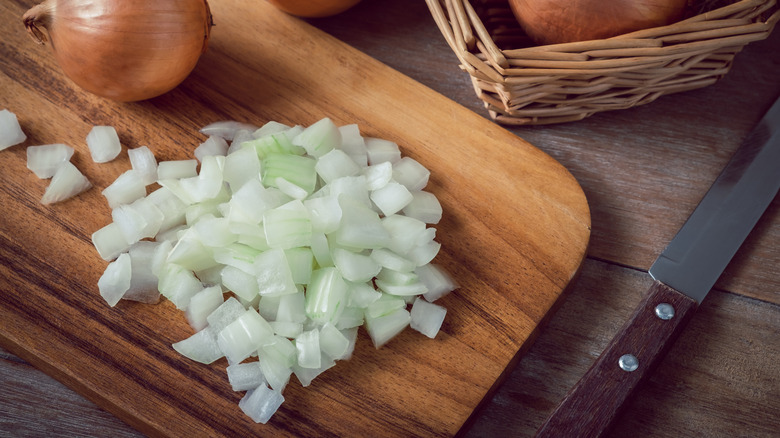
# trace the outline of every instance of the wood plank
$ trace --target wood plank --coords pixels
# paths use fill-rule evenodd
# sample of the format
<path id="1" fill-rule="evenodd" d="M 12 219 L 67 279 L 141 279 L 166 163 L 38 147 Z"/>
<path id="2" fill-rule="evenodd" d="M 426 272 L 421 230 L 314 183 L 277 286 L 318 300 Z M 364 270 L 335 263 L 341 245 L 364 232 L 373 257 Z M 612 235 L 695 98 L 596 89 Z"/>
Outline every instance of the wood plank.
<path id="1" fill-rule="evenodd" d="M 19 28 L 7 26 L 0 30 L 0 86 L 5 92 L 3 104 L 16 113 L 29 136 L 25 145 L 66 142 L 77 150 L 74 162 L 96 187 L 76 198 L 47 207 L 38 202 L 46 185 L 26 169 L 24 145 L 2 152 L 4 171 L 0 176 L 0 201 L 8 211 L 0 223 L 0 288 L 11 293 L 0 295 L 0 344 L 144 433 L 163 436 L 246 435 L 312 436 L 356 434 L 378 436 L 445 436 L 454 434 L 527 345 L 580 267 L 590 234 L 589 209 L 581 187 L 565 168 L 531 144 L 324 33 L 261 2 L 226 0 L 211 4 L 216 23 L 209 48 L 193 75 L 174 92 L 150 101 L 133 104 L 112 103 L 84 93 L 61 75 L 47 47 L 34 46 Z M 124 302 L 112 310 L 98 297 L 96 283 L 105 265 L 91 246 L 90 234 L 110 221 L 110 212 L 99 192 L 130 165 L 126 156 L 104 165 L 92 164 L 83 140 L 93 124 L 115 125 L 126 148 L 148 145 L 160 160 L 191 158 L 194 147 L 205 139 L 196 129 L 218 119 L 234 119 L 260 124 L 270 120 L 308 125 L 327 115 L 340 124 L 357 123 L 366 135 L 398 141 L 404 153 L 429 167 L 433 173 L 428 189 L 437 194 L 446 212 L 436 235 L 444 247 L 437 261 L 452 272 L 462 289 L 442 300 L 450 314 L 439 338 L 425 341 L 410 331 L 376 352 L 362 333 L 354 356 L 306 388 L 291 383 L 285 391 L 286 402 L 268 426 L 256 426 L 236 407 L 241 394 L 231 391 L 224 372 L 224 360 L 206 367 L 181 358 L 169 345 L 192 334 L 183 317 L 168 301 L 156 306 Z M 33 2 L 0 5 L 0 19 L 11 23 Z"/>

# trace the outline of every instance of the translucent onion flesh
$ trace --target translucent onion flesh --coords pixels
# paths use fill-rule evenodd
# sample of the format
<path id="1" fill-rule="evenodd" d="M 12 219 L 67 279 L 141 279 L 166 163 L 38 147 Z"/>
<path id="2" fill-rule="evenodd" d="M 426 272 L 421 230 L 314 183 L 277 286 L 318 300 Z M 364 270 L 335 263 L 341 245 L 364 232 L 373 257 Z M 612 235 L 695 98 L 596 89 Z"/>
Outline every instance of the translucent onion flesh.
<path id="1" fill-rule="evenodd" d="M 104 192 L 112 211 L 113 221 L 93 234 L 93 242 L 101 257 L 110 262 L 100 282 L 101 293 L 111 307 L 121 299 L 157 301 L 162 296 L 182 311 L 195 333 L 173 345 L 174 350 L 194 361 L 209 364 L 226 357 L 229 382 L 235 391 L 248 391 L 239 406 L 256 422 L 267 422 L 283 401 L 282 392 L 293 374 L 304 387 L 323 372 L 352 355 L 359 327 L 363 326 L 377 349 L 408 327 L 434 338 L 443 320 L 442 306 L 430 304 L 457 287 L 444 270 L 430 263 L 439 251 L 435 230 L 426 226 L 439 220 L 441 207 L 433 194 L 423 191 L 430 173 L 418 162 L 401 158 L 399 146 L 391 141 L 361 137 L 354 124 L 338 127 L 328 118 L 306 128 L 271 122 L 252 131 L 251 138 L 236 135 L 250 125 L 224 122 L 203 129 L 220 139 L 199 148 L 200 159 L 154 162 L 152 155 L 139 148 L 135 168 L 122 174 Z M 141 170 L 155 168 L 160 187 L 146 195 L 147 182 Z M 227 147 L 227 138 L 242 142 L 236 148 Z"/>

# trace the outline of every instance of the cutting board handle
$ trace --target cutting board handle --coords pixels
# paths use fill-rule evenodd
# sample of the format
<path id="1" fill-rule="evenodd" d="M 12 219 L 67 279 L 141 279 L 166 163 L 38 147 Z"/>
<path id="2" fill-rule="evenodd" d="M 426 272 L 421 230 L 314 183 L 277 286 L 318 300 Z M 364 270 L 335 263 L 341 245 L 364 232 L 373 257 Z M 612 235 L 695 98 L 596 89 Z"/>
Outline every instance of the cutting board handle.
<path id="1" fill-rule="evenodd" d="M 536 437 L 545 438 L 576 437 L 600 437 L 606 432 L 640 382 L 647 376 L 673 343 L 698 306 L 696 301 L 656 280 L 631 317 L 605 349 L 599 358 L 578 383 L 566 396 L 561 403 L 537 432 Z"/>

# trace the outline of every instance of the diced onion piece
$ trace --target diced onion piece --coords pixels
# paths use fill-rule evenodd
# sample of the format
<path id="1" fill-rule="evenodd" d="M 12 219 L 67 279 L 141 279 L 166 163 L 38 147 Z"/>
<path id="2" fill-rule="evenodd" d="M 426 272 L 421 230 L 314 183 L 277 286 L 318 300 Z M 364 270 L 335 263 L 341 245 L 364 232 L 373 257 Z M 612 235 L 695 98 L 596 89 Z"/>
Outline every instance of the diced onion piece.
<path id="1" fill-rule="evenodd" d="M 320 368 L 305 368 L 298 365 L 297 364 L 293 365 L 292 369 L 302 386 L 305 387 L 309 386 L 314 379 L 325 371 L 335 366 L 336 362 L 332 359 L 328 357 L 325 353 L 321 353 L 320 364 L 321 362 Z"/>
<path id="2" fill-rule="evenodd" d="M 386 162 L 395 163 L 401 159 L 401 153 L 398 144 L 389 140 L 378 138 L 369 137 L 365 139 L 365 145 L 367 153 L 369 165 L 374 165 Z"/>
<path id="3" fill-rule="evenodd" d="M 311 278 L 311 274 L 314 267 L 314 260 L 313 253 L 309 247 L 298 247 L 285 250 L 285 255 L 289 266 L 293 281 L 297 285 L 304 285 L 309 283 Z"/>
<path id="4" fill-rule="evenodd" d="M 63 201 L 84 192 L 92 186 L 88 179 L 70 162 L 66 162 L 58 167 L 49 184 L 41 200 L 41 204 L 49 204 Z"/>
<path id="5" fill-rule="evenodd" d="M 420 295 L 426 293 L 427 289 L 414 272 L 402 272 L 389 269 L 383 268 L 377 276 L 376 283 L 377 287 L 388 294 L 400 296 L 405 296 Z"/>
<path id="6" fill-rule="evenodd" d="M 348 197 L 343 196 L 338 199 L 342 210 L 342 219 L 339 228 L 332 234 L 336 244 L 349 248 L 370 249 L 374 248 L 385 247 L 390 243 L 390 235 L 384 227 L 378 214 L 358 201 Z"/>
<path id="7" fill-rule="evenodd" d="M 361 167 L 366 167 L 368 163 L 367 153 L 365 143 L 357 124 L 352 124 L 339 127 L 341 135 L 342 141 L 340 146 L 343 151 L 349 155 L 352 160 Z"/>
<path id="8" fill-rule="evenodd" d="M 259 349 L 258 355 L 264 355 L 285 367 L 289 368 L 296 362 L 297 352 L 295 344 L 289 339 L 275 335 Z"/>
<path id="9" fill-rule="evenodd" d="M 118 156 L 121 151 L 121 144 L 117 133 L 114 127 L 110 126 L 95 126 L 88 134 L 86 138 L 86 142 L 94 162 L 99 163 L 109 162 Z"/>
<path id="10" fill-rule="evenodd" d="M 313 321 L 320 323 L 332 322 L 336 321 L 346 305 L 348 286 L 337 269 L 333 267 L 326 267 L 315 270 L 312 274 L 312 280 L 306 292 L 306 315 Z"/>
<path id="11" fill-rule="evenodd" d="M 263 375 L 259 362 L 255 361 L 250 362 L 230 364 L 226 369 L 228 378 L 233 390 L 236 391 L 246 391 L 256 388 L 261 385 L 265 385 L 266 381 Z"/>
<path id="12" fill-rule="evenodd" d="M 259 294 L 262 296 L 276 296 L 294 294 L 298 291 L 293 280 L 292 273 L 285 252 L 281 249 L 271 249 L 260 254 L 254 259 L 254 272 L 259 288 Z"/>
<path id="13" fill-rule="evenodd" d="M 266 211 L 263 216 L 264 229 L 268 245 L 272 248 L 277 248 L 286 249 L 311 245 L 312 231 L 312 226 L 307 210 L 300 201 L 293 201 L 282 206 Z"/>
<path id="14" fill-rule="evenodd" d="M 253 132 L 253 137 L 258 138 L 273 134 L 288 131 L 293 127 L 276 121 L 270 121 L 260 127 Z"/>
<path id="15" fill-rule="evenodd" d="M 139 176 L 145 185 L 150 185 L 158 180 L 157 163 L 156 159 L 152 151 L 146 146 L 142 146 L 137 148 L 128 149 L 128 156 L 130 160 L 131 167 Z"/>
<path id="16" fill-rule="evenodd" d="M 96 231 L 92 234 L 91 239 L 98 253 L 104 260 L 109 261 L 114 259 L 120 254 L 128 250 L 131 244 L 125 240 L 124 236 L 119 226 L 116 223 L 112 222 Z"/>
<path id="17" fill-rule="evenodd" d="M 208 326 L 215 332 L 215 336 L 231 323 L 239 318 L 246 310 L 236 298 L 230 297 L 223 302 L 218 308 L 207 317 Z"/>
<path id="18" fill-rule="evenodd" d="M 180 179 L 197 176 L 197 170 L 198 160 L 194 159 L 182 160 L 162 161 L 158 163 L 157 171 L 158 173 L 158 180 Z"/>
<path id="19" fill-rule="evenodd" d="M 225 160 L 223 172 L 224 181 L 228 183 L 234 194 L 247 182 L 251 180 L 259 182 L 258 177 L 261 171 L 261 164 L 256 152 L 249 148 L 240 148 L 228 154 Z"/>
<path id="20" fill-rule="evenodd" d="M 390 182 L 371 193 L 370 198 L 374 203 L 382 212 L 386 216 L 394 214 L 401 210 L 412 201 L 413 196 L 404 185 L 394 182 Z"/>
<path id="21" fill-rule="evenodd" d="M 315 165 L 315 169 L 323 181 L 327 183 L 341 177 L 357 175 L 360 171 L 360 167 L 343 151 L 339 149 L 333 149 L 320 157 Z"/>
<path id="22" fill-rule="evenodd" d="M 264 159 L 273 154 L 282 154 L 301 155 L 305 154 L 304 148 L 293 144 L 290 135 L 289 137 L 290 129 L 278 132 L 264 136 L 256 137 L 242 144 L 243 148 L 253 149 L 260 159 Z"/>
<path id="23" fill-rule="evenodd" d="M 341 133 L 338 127 L 328 118 L 324 118 L 307 127 L 297 136 L 292 140 L 293 144 L 303 147 L 310 156 L 319 158 L 335 148 L 341 143 Z"/>
<path id="24" fill-rule="evenodd" d="M 367 184 L 367 178 L 363 175 L 356 175 L 358 176 L 342 177 L 333 181 L 326 186 L 328 195 L 338 198 L 347 198 L 360 203 L 369 208 L 373 206 L 369 196 L 370 196 Z"/>
<path id="25" fill-rule="evenodd" d="M 221 273 L 221 282 L 226 288 L 234 293 L 240 298 L 248 301 L 253 299 L 259 294 L 259 288 L 257 280 L 255 276 L 236 267 L 228 265 L 222 268 Z"/>
<path id="26" fill-rule="evenodd" d="M 386 248 L 379 248 L 372 250 L 370 258 L 381 267 L 387 268 L 391 270 L 402 272 L 408 272 L 414 270 L 417 266 L 415 263 L 405 258 Z"/>
<path id="27" fill-rule="evenodd" d="M 321 355 L 319 330 L 313 329 L 301 333 L 296 339 L 295 345 L 297 350 L 297 363 L 300 367 L 307 368 L 319 368 L 321 365 Z"/>
<path id="28" fill-rule="evenodd" d="M 240 401 L 239 406 L 244 413 L 257 423 L 266 424 L 285 400 L 280 391 L 274 390 L 263 384 L 256 388 L 248 391 Z"/>
<path id="29" fill-rule="evenodd" d="M 358 332 L 358 326 L 350 328 L 340 330 L 345 337 L 349 343 L 345 352 L 338 360 L 347 360 L 351 359 L 353 353 L 356 345 Z"/>
<path id="30" fill-rule="evenodd" d="M 354 252 L 341 248 L 335 248 L 332 254 L 333 260 L 335 265 L 343 275 L 344 279 L 355 282 L 365 282 L 370 280 L 378 274 L 381 268 L 377 262 L 368 255 Z"/>
<path id="31" fill-rule="evenodd" d="M 412 192 L 413 197 L 412 201 L 402 210 L 403 214 L 409 217 L 415 218 L 428 224 L 436 224 L 441 220 L 442 214 L 442 207 L 435 195 L 429 192 L 424 191 Z"/>
<path id="32" fill-rule="evenodd" d="M 170 264 L 174 264 L 191 271 L 199 271 L 211 268 L 218 264 L 213 257 L 213 252 L 201 242 L 195 232 L 190 229 L 179 238 L 168 256 L 167 261 Z"/>
<path id="33" fill-rule="evenodd" d="M 218 156 L 209 155 L 203 157 L 199 174 L 196 176 L 180 179 L 181 188 L 186 192 L 188 198 L 195 202 L 201 202 L 215 198 L 219 195 L 223 188 L 223 178 L 222 171 L 224 164 L 225 156 Z"/>
<path id="34" fill-rule="evenodd" d="M 160 301 L 160 295 L 158 287 L 158 279 L 155 273 L 160 262 L 158 253 L 164 245 L 163 243 L 148 241 L 140 241 L 131 246 L 128 251 L 131 261 L 131 280 L 130 287 L 121 299 L 141 302 L 149 304 L 154 304 Z"/>
<path id="35" fill-rule="evenodd" d="M 222 138 L 229 141 L 233 140 L 237 132 L 243 130 L 254 131 L 258 128 L 251 124 L 232 121 L 218 121 L 209 124 L 200 129 L 201 133 L 208 136 L 214 136 Z"/>
<path id="36" fill-rule="evenodd" d="M 334 265 L 331 255 L 329 237 L 324 234 L 325 233 L 312 233 L 311 249 L 317 263 L 321 267 L 330 267 Z"/>
<path id="37" fill-rule="evenodd" d="M 307 316 L 305 310 L 305 296 L 303 292 L 298 292 L 294 294 L 279 296 L 278 306 L 277 307 L 276 320 L 286 322 L 303 323 L 307 321 Z M 268 298 L 267 296 L 262 299 Z"/>
<path id="38" fill-rule="evenodd" d="M 367 313 L 365 321 L 366 329 L 376 349 L 380 348 L 402 331 L 410 324 L 411 317 L 409 312 L 404 308 L 398 308 L 390 313 L 377 317 L 370 317 Z"/>
<path id="39" fill-rule="evenodd" d="M 199 331 L 203 329 L 208 325 L 207 318 L 210 314 L 224 302 L 222 291 L 220 285 L 214 285 L 203 289 L 192 297 L 186 311 L 186 318 L 195 331 Z"/>
<path id="40" fill-rule="evenodd" d="M 432 302 L 451 292 L 459 286 L 454 280 L 446 271 L 436 264 L 429 263 L 421 266 L 415 269 L 415 273 L 419 276 L 421 282 L 423 282 L 428 290 L 423 296 L 427 301 Z"/>
<path id="41" fill-rule="evenodd" d="M 407 304 L 403 298 L 384 293 L 381 293 L 381 296 L 376 300 L 366 306 L 364 311 L 366 318 L 375 318 L 387 315 L 398 309 L 405 308 Z"/>
<path id="42" fill-rule="evenodd" d="M 123 252 L 116 260 L 108 264 L 98 282 L 100 294 L 111 307 L 115 306 L 130 287 L 131 279 L 131 260 L 129 254 Z"/>
<path id="43" fill-rule="evenodd" d="M 275 182 L 276 187 L 283 193 L 288 196 L 294 199 L 299 200 L 306 198 L 309 194 L 306 190 L 289 181 L 282 177 L 278 177 Z"/>
<path id="44" fill-rule="evenodd" d="M 231 363 L 237 363 L 242 361 L 247 358 L 262 345 L 273 337 L 273 330 L 266 320 L 261 317 L 254 308 L 248 308 L 241 316 L 218 333 L 218 344 L 221 350 Z"/>
<path id="45" fill-rule="evenodd" d="M 303 332 L 303 324 L 299 323 L 283 321 L 269 321 L 269 323 L 272 327 L 276 335 L 281 336 L 288 338 L 295 338 Z"/>
<path id="46" fill-rule="evenodd" d="M 134 243 L 144 238 L 154 237 L 159 231 L 164 220 L 164 215 L 161 210 L 148 200 L 148 198 L 143 197 L 129 204 L 123 204 L 118 206 L 112 210 L 112 216 L 113 222 L 119 226 L 124 238 L 126 242 Z"/>
<path id="47" fill-rule="evenodd" d="M 27 167 L 37 175 L 41 179 L 51 178 L 55 173 L 58 167 L 64 163 L 68 162 L 74 153 L 74 149 L 64 144 L 49 144 L 51 145 L 30 146 L 26 148 L 27 156 Z"/>
<path id="48" fill-rule="evenodd" d="M 206 141 L 202 143 L 195 149 L 194 154 L 197 160 L 202 162 L 204 157 L 209 155 L 214 156 L 218 155 L 223 156 L 227 155 L 228 147 L 229 147 L 227 142 L 224 138 L 217 136 L 210 136 Z"/>
<path id="49" fill-rule="evenodd" d="M 440 329 L 446 315 L 447 310 L 442 306 L 427 302 L 424 298 L 416 297 L 410 313 L 411 316 L 410 325 L 412 329 L 416 330 L 430 338 L 434 338 Z"/>
<path id="50" fill-rule="evenodd" d="M 426 187 L 430 176 L 430 171 L 417 161 L 410 157 L 404 157 L 392 164 L 393 170 L 393 176 L 394 180 L 403 185 L 410 191 L 419 191 Z"/>
<path id="51" fill-rule="evenodd" d="M 101 192 L 107 200 L 109 207 L 113 209 L 123 204 L 129 204 L 145 196 L 146 196 L 146 187 L 140 175 L 136 171 L 131 169 L 124 172 L 106 188 Z"/>
<path id="52" fill-rule="evenodd" d="M 292 367 L 272 356 L 267 354 L 258 354 L 258 361 L 269 386 L 274 389 L 281 392 L 289 381 L 292 371 Z"/>
<path id="53" fill-rule="evenodd" d="M 366 185 L 368 190 L 372 191 L 380 189 L 390 182 L 393 177 L 393 166 L 391 162 L 388 161 L 365 167 L 363 173 L 366 178 Z"/>
<path id="54" fill-rule="evenodd" d="M 193 272 L 179 265 L 171 263 L 167 263 L 160 269 L 159 276 L 159 289 L 160 293 L 171 301 L 179 310 L 185 310 L 189 304 L 192 297 L 203 289 L 201 282 L 195 276 Z"/>
<path id="55" fill-rule="evenodd" d="M 309 157 L 296 155 L 284 154 L 271 154 L 263 160 L 262 176 L 262 180 L 266 187 L 277 187 L 277 179 L 281 178 L 303 189 L 308 193 L 313 193 L 317 180 L 317 175 L 315 170 L 316 160 Z"/>
<path id="56" fill-rule="evenodd" d="M 21 128 L 21 127 L 15 114 L 5 109 L 0 110 L 0 150 L 3 150 L 12 146 L 23 143 L 26 139 L 26 136 Z"/>
<path id="57" fill-rule="evenodd" d="M 346 307 L 339 317 L 335 324 L 336 328 L 340 330 L 359 327 L 364 324 L 364 309 L 359 308 L 355 307 Z"/>
<path id="58" fill-rule="evenodd" d="M 331 323 L 325 323 L 319 331 L 319 348 L 330 357 L 337 360 L 342 358 L 348 351 L 350 343 L 349 339 Z"/>
<path id="59" fill-rule="evenodd" d="M 215 331 L 211 326 L 197 332 L 188 338 L 172 344 L 172 347 L 180 354 L 194 361 L 205 364 L 211 364 L 224 356 L 218 345 Z"/>
<path id="60" fill-rule="evenodd" d="M 309 216 L 313 231 L 321 232 L 326 234 L 334 231 L 338 228 L 342 215 L 342 211 L 337 197 L 331 195 L 308 199 L 303 201 L 304 205 L 308 210 Z"/>
<path id="61" fill-rule="evenodd" d="M 175 194 L 165 187 L 161 187 L 146 196 L 146 200 L 158 208 L 163 213 L 163 220 L 160 226 L 160 232 L 166 231 L 177 226 L 185 224 L 185 212 L 187 205 L 180 200 Z"/>
<path id="62" fill-rule="evenodd" d="M 382 296 L 382 293 L 374 288 L 373 284 L 366 282 L 364 283 L 350 283 L 349 301 L 348 305 L 360 308 L 364 308 L 376 301 Z"/>

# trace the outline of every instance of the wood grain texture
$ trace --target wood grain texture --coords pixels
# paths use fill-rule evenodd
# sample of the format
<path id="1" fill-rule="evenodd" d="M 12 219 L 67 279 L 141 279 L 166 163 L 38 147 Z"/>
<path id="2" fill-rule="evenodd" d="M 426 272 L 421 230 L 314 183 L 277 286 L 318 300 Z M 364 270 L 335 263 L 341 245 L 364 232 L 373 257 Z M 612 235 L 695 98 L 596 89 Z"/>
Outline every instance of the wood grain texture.
<path id="1" fill-rule="evenodd" d="M 585 373 L 631 313 L 653 281 L 644 272 L 683 223 L 743 137 L 780 92 L 780 32 L 776 32 L 766 41 L 749 45 L 736 58 L 732 70 L 717 84 L 700 90 L 665 97 L 643 107 L 601 114 L 584 121 L 556 126 L 512 128 L 512 132 L 547 152 L 571 171 L 586 192 L 591 209 L 593 229 L 588 258 L 574 287 L 533 345 L 487 403 L 477 411 L 464 437 L 532 436 L 557 404 Z M 660 437 L 775 438 L 780 427 L 780 351 L 777 337 L 780 327 L 780 202 L 777 198 L 662 363 L 617 421 L 609 438 Z M 310 23 L 485 117 L 467 74 L 461 71 L 423 3 L 417 0 L 366 0 L 342 15 Z M 0 414 L 0 436 L 39 437 L 41 430 L 72 436 L 116 436 L 143 436 L 111 415 L 96 415 L 97 408 L 14 355 L 0 356 Z M 91 428 L 80 428 L 67 420 L 78 414 Z M 91 103 L 83 118 L 100 114 Z M 149 137 L 144 128 L 137 138 Z M 78 407 L 69 400 L 82 400 Z M 0 9 L 12 7 L 2 2 Z"/>
<path id="2" fill-rule="evenodd" d="M 7 91 L 1 105 L 14 110 L 28 135 L 26 144 L 4 151 L 1 158 L 5 170 L 0 177 L 0 201 L 9 211 L 0 222 L 0 321 L 0 344 L 146 434 L 157 436 L 347 436 L 447 436 L 455 434 L 533 337 L 583 262 L 590 232 L 589 209 L 580 185 L 564 167 L 531 144 L 300 20 L 287 16 L 263 1 L 223 0 L 210 5 L 216 24 L 208 49 L 190 78 L 172 93 L 146 102 L 127 105 L 106 101 L 81 91 L 59 72 L 47 47 L 34 46 L 20 27 L 6 26 L 0 32 L 0 87 Z M 433 171 L 428 189 L 436 194 L 447 213 L 437 227 L 437 240 L 444 246 L 437 259 L 457 280 L 461 290 L 442 299 L 449 317 L 435 341 L 408 331 L 382 349 L 376 351 L 362 332 L 355 355 L 305 389 L 294 381 L 285 390 L 286 402 L 268 425 L 256 425 L 237 408 L 241 394 L 232 391 L 226 377 L 224 360 L 207 367 L 179 356 L 170 345 L 192 334 L 183 315 L 167 301 L 155 306 L 124 302 L 112 310 L 97 294 L 97 281 L 105 266 L 90 243 L 90 235 L 110 221 L 110 211 L 99 191 L 130 166 L 126 155 L 103 166 L 91 163 L 84 139 L 93 125 L 114 125 L 126 149 L 148 144 L 159 160 L 191 158 L 193 149 L 205 138 L 196 131 L 213 120 L 230 119 L 260 124 L 270 120 L 307 125 L 327 116 L 339 124 L 358 123 L 364 134 L 397 141 L 405 155 L 415 158 Z M 73 162 L 93 182 L 94 189 L 60 204 L 45 207 L 38 202 L 47 182 L 38 180 L 25 166 L 25 145 L 59 143 L 71 144 L 77 151 Z M 0 5 L 0 19 L 11 24 L 32 2 Z"/>

